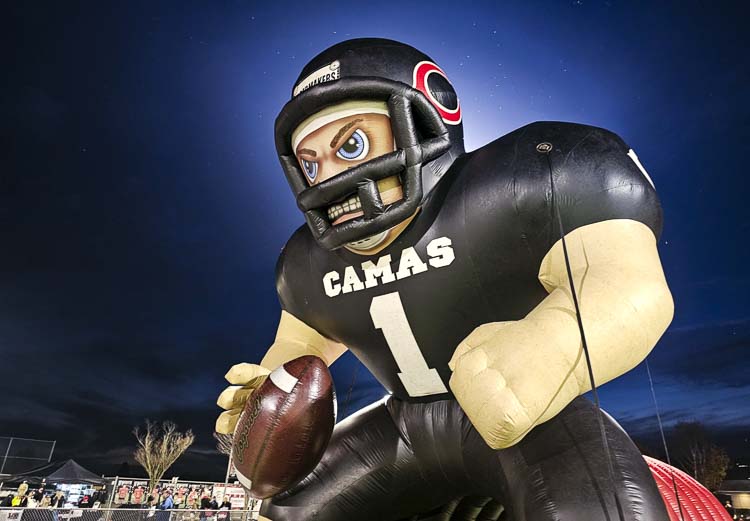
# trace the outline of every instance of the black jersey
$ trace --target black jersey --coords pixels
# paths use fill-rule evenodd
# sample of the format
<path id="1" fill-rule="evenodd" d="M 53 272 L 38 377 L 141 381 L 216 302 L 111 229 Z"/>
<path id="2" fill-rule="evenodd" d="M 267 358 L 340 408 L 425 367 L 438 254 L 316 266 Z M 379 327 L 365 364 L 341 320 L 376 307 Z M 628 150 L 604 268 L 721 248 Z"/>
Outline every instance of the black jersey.
<path id="1" fill-rule="evenodd" d="M 343 249 L 328 251 L 317 245 L 306 225 L 297 230 L 284 248 L 277 266 L 277 288 L 282 308 L 329 338 L 347 346 L 391 393 L 404 400 L 433 400 L 450 396 L 448 363 L 457 345 L 480 324 L 521 319 L 548 295 L 537 278 L 542 260 L 560 236 L 552 200 L 559 209 L 565 233 L 589 224 L 612 219 L 631 219 L 647 224 L 658 238 L 661 228 L 661 210 L 654 188 L 634 155 L 619 137 L 603 129 L 570 123 L 538 122 L 521 128 L 457 159 L 424 203 L 416 217 L 394 242 L 376 255 L 362 256 Z"/>

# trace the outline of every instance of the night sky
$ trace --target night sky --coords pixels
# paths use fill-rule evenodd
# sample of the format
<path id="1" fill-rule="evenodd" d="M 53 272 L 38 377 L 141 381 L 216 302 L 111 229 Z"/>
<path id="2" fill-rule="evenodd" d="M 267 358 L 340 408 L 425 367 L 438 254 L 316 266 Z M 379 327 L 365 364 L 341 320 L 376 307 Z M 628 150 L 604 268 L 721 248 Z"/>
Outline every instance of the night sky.
<path id="1" fill-rule="evenodd" d="M 173 420 L 196 431 L 197 442 L 173 473 L 209 480 L 224 477 L 211 435 L 224 373 L 233 363 L 258 360 L 272 340 L 280 311 L 274 285 L 274 263 L 285 241 L 303 221 L 279 166 L 273 146 L 273 122 L 306 60 L 333 43 L 353 37 L 378 36 L 404 41 L 426 52 L 445 70 L 461 97 L 468 151 L 532 121 L 561 120 L 601 126 L 619 133 L 636 152 L 653 179 L 664 206 L 665 226 L 659 249 L 676 305 L 675 320 L 649 359 L 666 425 L 693 419 L 707 423 L 735 457 L 750 454 L 750 318 L 747 238 L 749 232 L 747 166 L 750 118 L 747 15 L 743 3 L 582 1 L 551 2 L 271 2 L 262 7 L 251 2 L 17 2 L 3 9 L 4 45 L 0 105 L 0 435 L 58 440 L 56 457 L 74 457 L 97 472 L 113 473 L 135 448 L 131 430 L 145 418 Z M 601 389 L 602 405 L 635 437 L 652 437 L 657 428 L 644 365 Z M 349 355 L 333 367 L 345 415 L 383 395 L 383 390 Z"/>

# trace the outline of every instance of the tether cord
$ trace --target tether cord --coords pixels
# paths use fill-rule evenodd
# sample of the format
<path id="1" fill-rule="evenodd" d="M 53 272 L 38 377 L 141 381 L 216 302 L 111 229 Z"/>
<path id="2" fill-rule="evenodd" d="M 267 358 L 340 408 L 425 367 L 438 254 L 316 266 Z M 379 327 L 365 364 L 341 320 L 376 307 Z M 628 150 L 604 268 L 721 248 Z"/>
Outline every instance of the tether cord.
<path id="1" fill-rule="evenodd" d="M 654 404 L 657 420 L 660 433 L 667 462 L 670 468 L 669 469 L 675 495 L 680 515 L 681 521 L 684 521 L 684 517 L 673 468 L 671 462 L 667 444 L 664 432 L 652 378 L 647 358 L 645 364 L 650 386 L 652 397 Z"/>
<path id="2" fill-rule="evenodd" d="M 596 407 L 596 414 L 601 436 L 602 445 L 606 455 L 608 470 L 617 509 L 620 521 L 624 521 L 624 515 L 615 484 L 614 468 L 609 447 L 601 408 L 594 376 L 583 324 L 576 292 L 565 239 L 565 235 L 559 208 L 556 203 L 552 165 L 548 150 L 545 154 L 547 161 L 550 176 L 551 198 L 551 203 L 557 217 L 570 289 L 584 353 L 592 392 Z"/>
<path id="3" fill-rule="evenodd" d="M 360 363 L 358 359 L 355 367 L 352 372 L 352 377 L 342 409 L 341 413 L 339 416 L 343 419 L 348 407 L 354 386 L 355 386 L 357 375 Z"/>

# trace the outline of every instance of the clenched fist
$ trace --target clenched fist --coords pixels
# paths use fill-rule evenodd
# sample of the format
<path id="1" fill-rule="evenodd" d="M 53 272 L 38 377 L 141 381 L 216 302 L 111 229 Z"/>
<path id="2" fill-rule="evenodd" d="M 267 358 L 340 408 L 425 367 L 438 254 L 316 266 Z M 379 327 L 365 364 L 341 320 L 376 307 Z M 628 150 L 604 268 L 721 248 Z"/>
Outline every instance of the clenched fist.
<path id="1" fill-rule="evenodd" d="M 545 331 L 532 321 L 486 323 L 475 329 L 457 348 L 449 364 L 453 374 L 450 381 L 450 386 L 459 403 L 479 433 L 491 448 L 497 449 L 509 447 L 517 443 L 535 426 L 551 418 L 581 392 L 580 383 L 572 368 L 576 365 L 575 360 L 570 360 L 556 344 L 552 331 Z"/>
<path id="2" fill-rule="evenodd" d="M 218 396 L 217 405 L 226 410 L 217 419 L 215 428 L 216 432 L 223 434 L 232 434 L 234 430 L 240 415 L 248 398 L 265 380 L 270 371 L 259 365 L 247 363 L 233 365 L 224 377 L 231 384 Z"/>

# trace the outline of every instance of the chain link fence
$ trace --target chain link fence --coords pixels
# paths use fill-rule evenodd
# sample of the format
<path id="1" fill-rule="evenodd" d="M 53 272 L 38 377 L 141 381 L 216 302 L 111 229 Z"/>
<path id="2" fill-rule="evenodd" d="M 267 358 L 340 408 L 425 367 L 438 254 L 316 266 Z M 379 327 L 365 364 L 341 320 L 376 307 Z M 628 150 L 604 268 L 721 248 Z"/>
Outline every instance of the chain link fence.
<path id="1" fill-rule="evenodd" d="M 259 501 L 252 510 L 199 510 L 177 509 L 168 510 L 120 508 L 77 509 L 59 508 L 6 508 L 0 509 L 0 521 L 252 521 L 258 520 Z"/>

